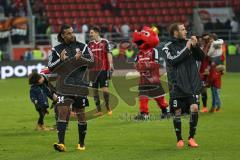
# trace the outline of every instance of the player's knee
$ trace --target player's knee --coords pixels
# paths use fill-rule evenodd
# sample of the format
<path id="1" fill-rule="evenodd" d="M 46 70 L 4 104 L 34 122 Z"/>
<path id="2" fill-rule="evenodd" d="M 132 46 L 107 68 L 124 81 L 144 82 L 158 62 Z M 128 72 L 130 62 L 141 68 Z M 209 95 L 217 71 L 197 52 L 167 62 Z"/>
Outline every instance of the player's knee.
<path id="1" fill-rule="evenodd" d="M 104 93 L 109 93 L 108 87 L 103 87 L 102 90 Z"/>
<path id="2" fill-rule="evenodd" d="M 174 114 L 176 117 L 182 116 L 181 115 L 181 110 L 182 109 L 179 108 L 175 109 Z"/>
<path id="3" fill-rule="evenodd" d="M 196 104 L 192 104 L 190 108 L 191 112 L 198 112 L 198 105 Z"/>

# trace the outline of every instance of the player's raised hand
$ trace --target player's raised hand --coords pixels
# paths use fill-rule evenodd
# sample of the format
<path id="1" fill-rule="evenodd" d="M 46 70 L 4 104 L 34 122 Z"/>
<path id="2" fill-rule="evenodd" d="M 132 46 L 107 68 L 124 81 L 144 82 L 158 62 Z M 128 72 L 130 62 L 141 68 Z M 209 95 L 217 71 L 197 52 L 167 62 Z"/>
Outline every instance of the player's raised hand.
<path id="1" fill-rule="evenodd" d="M 195 36 L 191 36 L 191 44 L 194 48 L 196 46 L 197 42 L 197 37 Z"/>
<path id="2" fill-rule="evenodd" d="M 77 51 L 75 56 L 76 60 L 79 60 L 81 58 L 82 52 L 79 50 Z"/>
<path id="3" fill-rule="evenodd" d="M 61 52 L 60 56 L 60 60 L 63 61 L 69 57 L 65 55 L 67 54 L 65 53 L 67 53 L 65 49 Z"/>
<path id="4" fill-rule="evenodd" d="M 189 39 L 186 45 L 186 46 L 189 50 L 191 47 L 191 39 Z"/>

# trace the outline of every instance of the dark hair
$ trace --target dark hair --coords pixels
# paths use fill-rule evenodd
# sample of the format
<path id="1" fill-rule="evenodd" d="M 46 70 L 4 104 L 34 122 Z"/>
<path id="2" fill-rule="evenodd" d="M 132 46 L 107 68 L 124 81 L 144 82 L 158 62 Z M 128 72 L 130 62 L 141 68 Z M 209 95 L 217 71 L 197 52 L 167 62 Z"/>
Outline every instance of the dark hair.
<path id="1" fill-rule="evenodd" d="M 209 36 L 210 36 L 210 33 L 208 32 L 204 32 L 202 35 L 202 37 Z"/>
<path id="2" fill-rule="evenodd" d="M 177 22 L 172 24 L 168 27 L 168 31 L 171 37 L 175 36 L 174 35 L 174 31 L 179 31 L 179 26 L 183 24 L 181 23 Z"/>
<path id="3" fill-rule="evenodd" d="M 63 24 L 60 29 L 60 31 L 57 36 L 58 42 L 63 43 L 64 41 L 64 40 L 61 35 L 62 34 L 66 31 L 64 30 L 71 28 L 71 26 L 67 24 Z"/>
<path id="4" fill-rule="evenodd" d="M 217 40 L 218 38 L 217 34 L 213 33 L 211 33 L 211 37 L 213 40 Z"/>
<path id="5" fill-rule="evenodd" d="M 30 74 L 29 77 L 29 84 L 31 85 L 38 84 L 39 79 L 41 78 L 41 74 L 34 72 Z"/>
<path id="6" fill-rule="evenodd" d="M 101 32 L 100 28 L 98 26 L 94 26 L 90 28 L 90 30 L 94 30 L 94 32 L 96 32 L 100 34 Z"/>

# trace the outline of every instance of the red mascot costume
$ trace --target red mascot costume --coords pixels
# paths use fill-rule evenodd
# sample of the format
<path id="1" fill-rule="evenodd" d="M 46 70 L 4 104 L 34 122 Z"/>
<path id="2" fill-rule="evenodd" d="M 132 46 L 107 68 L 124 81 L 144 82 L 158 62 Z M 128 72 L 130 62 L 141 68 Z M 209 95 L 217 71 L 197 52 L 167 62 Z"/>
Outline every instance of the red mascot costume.
<path id="1" fill-rule="evenodd" d="M 165 93 L 162 87 L 160 80 L 160 74 L 159 70 L 160 66 L 159 61 L 159 55 L 157 49 L 153 48 L 158 45 L 159 41 L 157 30 L 156 28 L 143 27 L 143 29 L 139 32 L 135 31 L 133 34 L 133 41 L 137 46 L 139 50 L 139 51 L 136 57 L 136 66 L 135 64 L 136 70 L 140 73 L 139 88 L 139 98 L 140 110 L 140 114 L 135 117 L 136 120 L 145 120 L 149 118 L 149 114 L 148 105 L 149 98 L 154 98 L 162 112 L 161 118 L 167 118 L 169 114 L 168 114 L 167 110 L 168 104 L 165 99 L 164 97 Z"/>

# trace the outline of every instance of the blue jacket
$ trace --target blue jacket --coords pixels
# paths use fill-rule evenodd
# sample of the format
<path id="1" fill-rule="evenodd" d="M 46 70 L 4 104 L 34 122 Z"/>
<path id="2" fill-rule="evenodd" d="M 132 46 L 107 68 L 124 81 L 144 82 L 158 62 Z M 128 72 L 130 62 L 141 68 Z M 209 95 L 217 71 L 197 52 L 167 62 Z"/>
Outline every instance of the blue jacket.
<path id="1" fill-rule="evenodd" d="M 48 108 L 49 106 L 48 100 L 47 96 L 48 97 L 51 99 L 53 98 L 53 94 L 52 93 L 49 89 L 46 84 L 41 84 L 43 85 L 31 85 L 30 92 L 30 97 L 31 101 L 35 104 L 36 107 L 41 107 Z"/>

